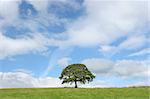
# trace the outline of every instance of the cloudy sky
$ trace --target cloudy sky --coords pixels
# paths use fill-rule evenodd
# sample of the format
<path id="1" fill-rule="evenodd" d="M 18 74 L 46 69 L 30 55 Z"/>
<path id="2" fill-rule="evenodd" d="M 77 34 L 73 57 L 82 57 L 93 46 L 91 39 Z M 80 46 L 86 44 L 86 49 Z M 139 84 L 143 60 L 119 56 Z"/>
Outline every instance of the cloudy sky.
<path id="1" fill-rule="evenodd" d="M 84 85 L 80 85 L 80 87 L 120 87 L 138 85 L 150 85 L 148 84 L 150 76 L 150 66 L 149 57 L 150 53 L 149 40 L 150 34 L 149 36 L 150 29 L 149 25 L 150 21 L 150 16 L 148 15 L 150 11 L 150 2 L 147 0 L 0 0 L 0 88 L 23 87 L 55 87 L 70 86 L 68 85 L 61 85 L 61 82 L 58 78 L 63 68 L 69 64 L 76 63 L 83 63 L 96 75 L 96 79 L 92 83 Z"/>

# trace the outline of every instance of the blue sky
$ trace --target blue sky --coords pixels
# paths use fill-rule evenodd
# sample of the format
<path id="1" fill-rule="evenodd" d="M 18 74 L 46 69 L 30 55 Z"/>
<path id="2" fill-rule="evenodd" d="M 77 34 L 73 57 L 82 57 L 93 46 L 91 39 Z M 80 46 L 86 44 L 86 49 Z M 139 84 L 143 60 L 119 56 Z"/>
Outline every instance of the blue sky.
<path id="1" fill-rule="evenodd" d="M 96 75 L 96 79 L 92 83 L 79 86 L 86 87 L 118 87 L 138 85 L 149 85 L 148 83 L 150 75 L 149 72 L 149 61 L 150 49 L 148 45 L 149 43 L 149 25 L 150 19 L 148 15 L 149 11 L 148 4 L 150 3 L 146 0 L 139 1 L 133 0 L 134 1 L 124 0 L 111 0 L 107 1 L 99 0 L 1 0 L 0 3 L 0 88 L 17 87 L 53 87 L 70 86 L 68 85 L 61 85 L 61 82 L 58 78 L 63 68 L 69 64 L 76 63 L 83 63 Z M 14 82 L 11 84 L 8 82 L 10 81 Z"/>

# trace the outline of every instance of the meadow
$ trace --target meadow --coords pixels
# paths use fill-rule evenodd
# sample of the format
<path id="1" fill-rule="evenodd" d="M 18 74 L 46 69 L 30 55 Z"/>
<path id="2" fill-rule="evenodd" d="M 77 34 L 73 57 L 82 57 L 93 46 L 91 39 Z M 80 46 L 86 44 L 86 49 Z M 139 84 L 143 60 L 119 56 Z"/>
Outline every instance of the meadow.
<path id="1" fill-rule="evenodd" d="M 78 89 L 70 88 L 28 88 L 4 89 L 0 89 L 0 99 L 150 99 L 150 89 L 149 89 L 150 87 L 141 87 L 137 88 L 76 88 Z"/>

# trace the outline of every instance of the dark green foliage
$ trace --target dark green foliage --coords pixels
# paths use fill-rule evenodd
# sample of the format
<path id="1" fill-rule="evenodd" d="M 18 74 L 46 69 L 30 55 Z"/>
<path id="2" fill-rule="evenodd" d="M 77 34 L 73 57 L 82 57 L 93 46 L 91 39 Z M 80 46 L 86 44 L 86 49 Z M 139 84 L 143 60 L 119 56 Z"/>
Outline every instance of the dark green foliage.
<path id="1" fill-rule="evenodd" d="M 62 84 L 67 83 L 68 83 L 72 84 L 74 81 L 75 85 L 75 88 L 77 88 L 77 82 L 79 82 L 83 84 L 87 83 L 85 82 L 89 82 L 93 81 L 93 80 L 95 77 L 88 69 L 84 64 L 72 64 L 68 66 L 67 66 L 62 72 L 60 77 L 58 78 L 62 79 L 63 79 L 63 80 Z"/>

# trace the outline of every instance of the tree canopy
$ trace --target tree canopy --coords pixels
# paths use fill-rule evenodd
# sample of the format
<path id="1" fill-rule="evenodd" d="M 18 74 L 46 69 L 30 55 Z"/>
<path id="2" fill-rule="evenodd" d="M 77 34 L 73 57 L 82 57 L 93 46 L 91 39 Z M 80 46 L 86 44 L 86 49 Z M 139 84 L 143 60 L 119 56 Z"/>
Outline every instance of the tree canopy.
<path id="1" fill-rule="evenodd" d="M 64 69 L 63 70 L 60 77 L 59 78 L 63 80 L 62 83 L 62 84 L 67 83 L 71 83 L 69 84 L 75 83 L 75 88 L 79 87 L 77 86 L 77 82 L 79 82 L 83 84 L 87 83 L 86 82 L 90 83 L 89 82 L 93 81 L 93 80 L 95 77 L 88 69 L 84 64 L 72 64 L 68 66 Z"/>

